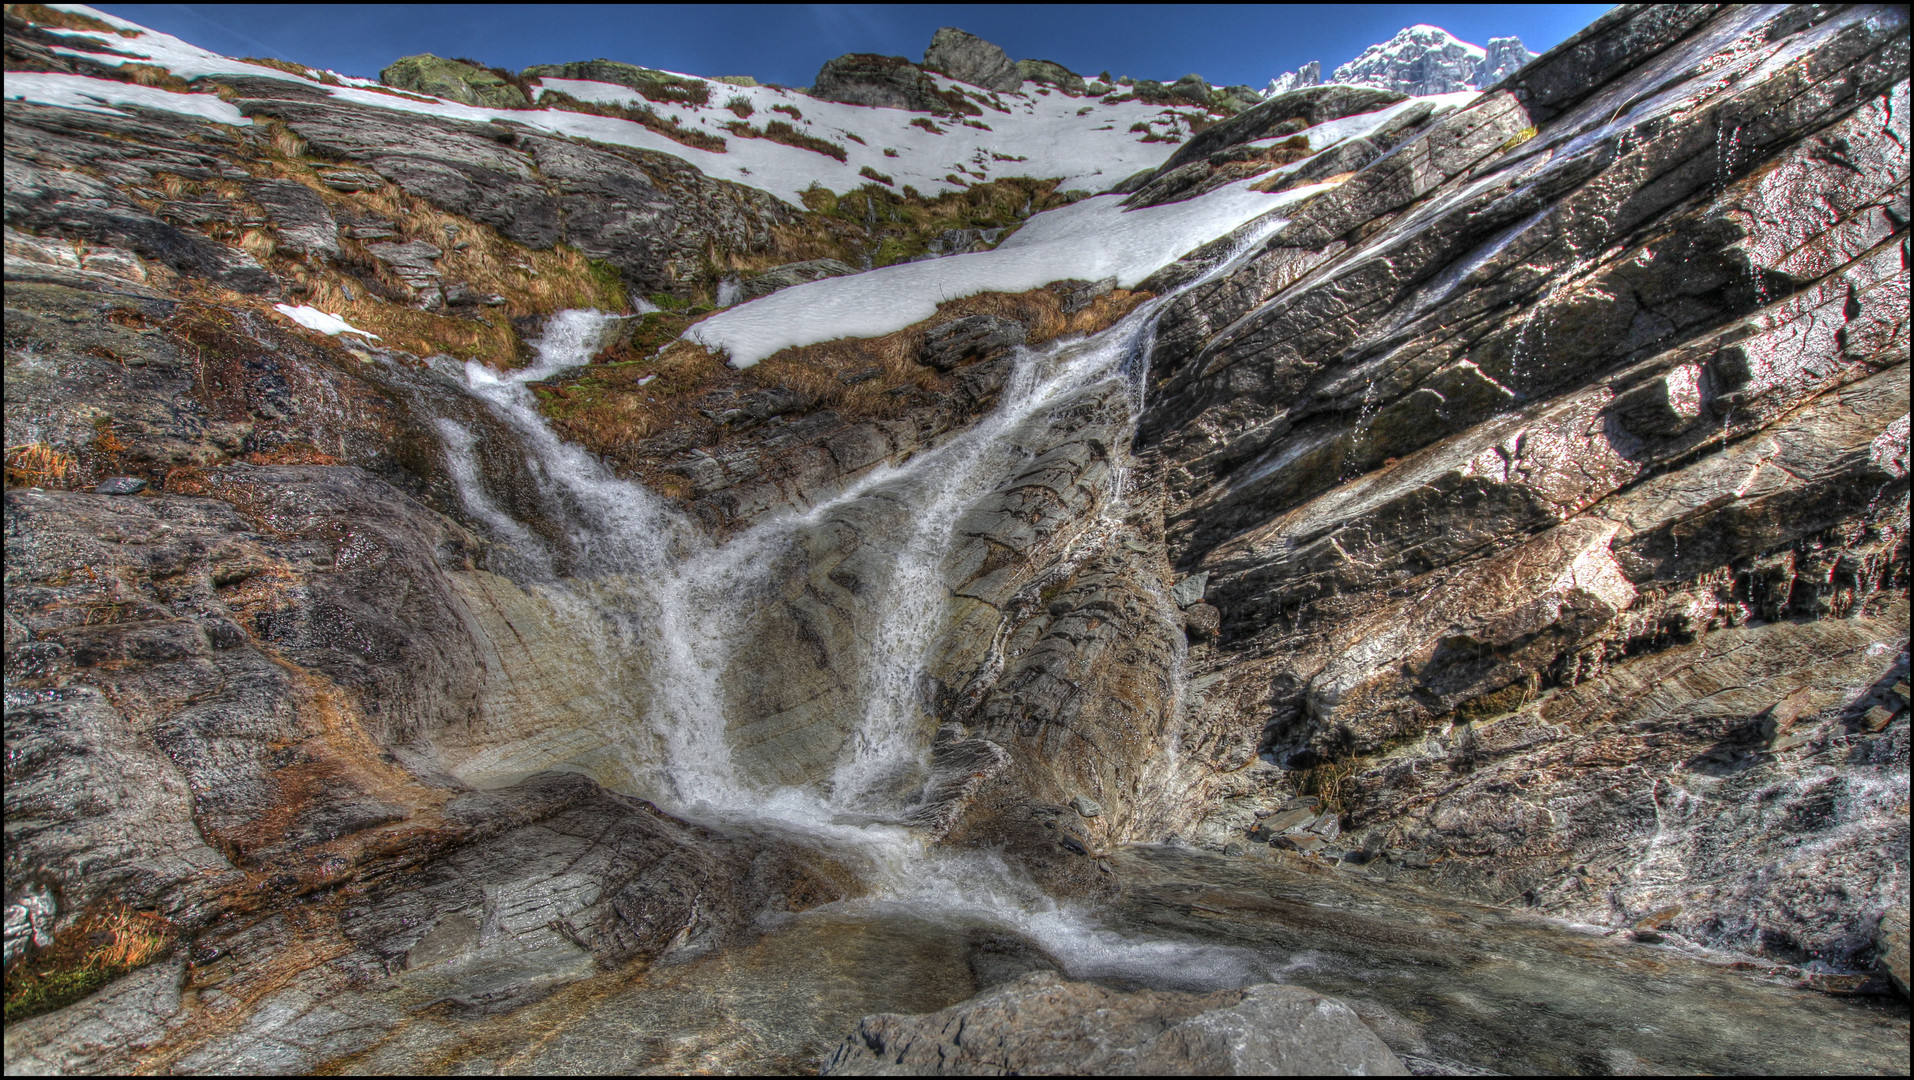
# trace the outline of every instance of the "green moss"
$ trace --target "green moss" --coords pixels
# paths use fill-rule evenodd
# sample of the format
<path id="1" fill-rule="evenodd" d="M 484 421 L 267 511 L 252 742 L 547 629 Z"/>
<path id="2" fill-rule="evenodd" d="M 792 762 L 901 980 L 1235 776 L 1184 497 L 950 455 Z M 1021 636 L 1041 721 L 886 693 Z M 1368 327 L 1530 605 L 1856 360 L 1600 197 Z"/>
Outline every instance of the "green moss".
<path id="1" fill-rule="evenodd" d="M 881 241 L 877 250 L 872 256 L 874 266 L 888 266 L 928 252 L 927 242 L 921 237 L 913 236 L 904 237 L 887 237 Z"/>
<path id="2" fill-rule="evenodd" d="M 112 981 L 119 973 L 91 967 L 43 972 L 36 977 L 17 980 L 9 979 L 4 1008 L 4 1020 L 9 1024 L 59 1009 L 88 997 Z"/>
<path id="3" fill-rule="evenodd" d="M 1526 142 L 1537 134 L 1537 127 L 1529 126 L 1516 133 L 1501 145 L 1498 149 L 1504 151 L 1509 150 Z"/>
<path id="4" fill-rule="evenodd" d="M 600 309 L 610 311 L 624 311 L 629 305 L 621 271 L 606 260 L 592 259 L 587 262 Z"/>

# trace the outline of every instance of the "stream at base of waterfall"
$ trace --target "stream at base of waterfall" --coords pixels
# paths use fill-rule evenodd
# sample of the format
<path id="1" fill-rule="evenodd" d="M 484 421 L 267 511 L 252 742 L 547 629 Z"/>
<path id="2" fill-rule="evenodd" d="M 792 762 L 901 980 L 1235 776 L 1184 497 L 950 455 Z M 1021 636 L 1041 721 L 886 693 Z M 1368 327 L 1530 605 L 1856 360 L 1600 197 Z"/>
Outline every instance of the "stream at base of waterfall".
<path id="1" fill-rule="evenodd" d="M 1180 847 L 1135 844 L 1109 853 L 1122 899 L 1100 906 L 1053 898 L 994 853 L 940 847 L 907 822 L 928 792 L 933 719 L 923 684 L 951 599 L 946 567 L 966 511 L 1033 458 L 1025 435 L 1051 415 L 1085 403 L 1121 409 L 1133 427 L 1149 343 L 1166 297 L 1149 301 L 1102 334 L 1022 349 L 993 413 L 902 463 L 876 466 L 807 508 L 788 510 L 719 543 L 642 485 L 620 479 L 583 449 L 557 438 L 538 411 L 530 384 L 589 361 L 616 316 L 569 310 L 549 320 L 532 367 L 503 374 L 468 363 L 465 386 L 518 434 L 560 527 L 537 530 L 513 518 L 488 491 L 469 430 L 449 418 L 437 423 L 466 513 L 490 533 L 500 561 L 566 619 L 629 720 L 629 739 L 616 749 L 628 792 L 720 831 L 747 831 L 823 854 L 859 877 L 862 896 L 776 919 L 755 942 L 680 963 L 606 972 L 504 1018 L 446 1022 L 441 1037 L 387 1045 L 359 1068 L 408 1072 L 430 1061 L 506 1071 L 750 1072 L 810 1069 L 868 1013 L 936 1011 L 1032 969 L 1122 986 L 1208 990 L 1287 981 L 1341 996 L 1417 1071 L 1641 1072 L 1906 1071 L 1906 1004 L 1833 999 L 1765 981 L 1710 958 L 1300 865 L 1267 852 L 1232 859 Z M 765 632 L 768 601 L 810 537 L 849 527 L 884 537 L 887 574 L 860 592 L 855 669 L 840 673 L 854 719 L 826 765 L 796 784 L 737 752 L 738 732 L 758 719 L 733 685 L 745 642 Z M 1120 461 L 1075 535 L 1086 538 L 1126 513 Z M 1229 271 L 1277 222 L 1269 222 L 1185 290 Z M 1174 786 L 1173 740 L 1155 777 Z"/>

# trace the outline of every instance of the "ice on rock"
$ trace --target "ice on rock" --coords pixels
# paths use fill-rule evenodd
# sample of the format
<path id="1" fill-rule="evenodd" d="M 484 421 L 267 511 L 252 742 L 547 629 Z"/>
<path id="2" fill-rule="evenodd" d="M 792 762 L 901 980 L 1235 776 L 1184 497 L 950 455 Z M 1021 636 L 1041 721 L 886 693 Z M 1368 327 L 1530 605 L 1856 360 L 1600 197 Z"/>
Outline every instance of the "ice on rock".
<path id="1" fill-rule="evenodd" d="M 379 340 L 380 336 L 352 326 L 339 315 L 327 313 L 309 306 L 292 306 L 283 304 L 274 304 L 275 309 L 299 325 L 332 336 L 343 334 L 358 334 L 372 340 Z"/>

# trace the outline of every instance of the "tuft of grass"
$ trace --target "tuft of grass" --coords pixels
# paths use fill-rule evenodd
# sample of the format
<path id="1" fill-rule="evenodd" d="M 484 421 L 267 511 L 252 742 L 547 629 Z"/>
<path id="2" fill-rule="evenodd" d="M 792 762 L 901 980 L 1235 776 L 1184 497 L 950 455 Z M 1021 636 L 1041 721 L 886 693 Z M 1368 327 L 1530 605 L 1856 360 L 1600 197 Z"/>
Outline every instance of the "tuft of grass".
<path id="1" fill-rule="evenodd" d="M 751 116 L 755 110 L 752 102 L 748 97 L 741 95 L 735 95 L 727 101 L 724 107 L 733 113 L 741 119 L 745 119 Z"/>
<path id="2" fill-rule="evenodd" d="M 79 478 L 78 462 L 72 455 L 59 451 L 49 445 L 35 442 L 5 448 L 4 476 L 6 484 L 47 488 L 71 488 Z"/>
<path id="3" fill-rule="evenodd" d="M 701 131 L 684 127 L 675 121 L 660 116 L 648 106 L 610 103 L 586 102 L 559 91 L 546 89 L 538 99 L 538 107 L 555 109 L 628 120 L 684 145 L 714 153 L 726 152 L 727 144 L 723 138 Z"/>
<path id="4" fill-rule="evenodd" d="M 274 58 L 252 57 L 242 57 L 242 62 L 268 67 L 302 78 L 334 86 L 343 85 L 331 72 L 314 69 L 292 62 Z"/>
<path id="5" fill-rule="evenodd" d="M 945 133 L 945 129 L 939 127 L 929 119 L 924 117 L 917 117 L 910 122 L 912 126 L 919 127 L 933 134 L 941 134 Z"/>
<path id="6" fill-rule="evenodd" d="M 124 63 L 118 70 L 122 77 L 137 85 L 153 87 L 179 93 L 186 93 L 194 91 L 192 85 L 165 68 L 157 65 L 137 63 Z"/>
<path id="7" fill-rule="evenodd" d="M 843 162 L 847 160 L 847 151 L 844 146 L 807 134 L 781 120 L 773 120 L 766 124 L 761 134 L 763 138 L 786 145 L 813 151 Z"/>
<path id="8" fill-rule="evenodd" d="M 894 186 L 894 178 L 879 172 L 869 166 L 862 166 L 859 171 L 859 175 L 876 181 L 883 184 Z"/>
<path id="9" fill-rule="evenodd" d="M 1538 129 L 1534 126 L 1528 126 L 1514 134 L 1499 147 L 1499 151 L 1506 151 L 1518 146 L 1535 137 Z"/>
<path id="10" fill-rule="evenodd" d="M 779 104 L 771 106 L 771 111 L 784 113 L 796 120 L 803 120 L 802 112 L 796 107 L 788 104 Z"/>
<path id="11" fill-rule="evenodd" d="M 132 910 L 109 902 L 86 912 L 58 931 L 54 944 L 44 951 L 16 962 L 5 976 L 5 1017 L 8 1024 L 67 1006 L 94 993 L 116 979 L 169 953 L 178 937 L 172 923 L 157 914 Z"/>
<path id="12" fill-rule="evenodd" d="M 269 131 L 269 140 L 272 147 L 277 153 L 288 159 L 298 159 L 306 156 L 309 148 L 305 140 L 282 123 L 275 121 L 269 121 L 262 125 Z"/>
<path id="13" fill-rule="evenodd" d="M 807 209 L 824 214 L 829 214 L 835 211 L 838 205 L 838 197 L 820 183 L 815 181 L 800 193 L 800 200 Z"/>
<path id="14" fill-rule="evenodd" d="M 890 158 L 895 158 L 899 157 L 899 153 L 895 149 L 889 148 L 884 148 L 882 152 L 885 157 Z"/>

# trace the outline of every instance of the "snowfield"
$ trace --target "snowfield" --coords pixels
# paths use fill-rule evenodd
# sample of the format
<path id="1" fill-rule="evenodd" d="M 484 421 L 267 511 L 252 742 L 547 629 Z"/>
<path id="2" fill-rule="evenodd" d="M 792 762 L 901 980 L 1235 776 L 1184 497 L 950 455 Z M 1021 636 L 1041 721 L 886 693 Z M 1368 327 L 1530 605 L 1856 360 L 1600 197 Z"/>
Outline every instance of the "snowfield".
<path id="1" fill-rule="evenodd" d="M 189 115 L 233 126 L 250 126 L 253 122 L 239 113 L 236 107 L 210 94 L 183 94 L 162 89 L 68 74 L 7 72 L 4 81 L 5 97 L 10 100 L 21 100 L 97 113 L 124 115 L 115 105 L 132 105 Z"/>
<path id="2" fill-rule="evenodd" d="M 543 131 L 667 153 L 687 161 L 709 175 L 764 190 L 797 206 L 800 192 L 815 183 L 841 194 L 873 181 L 859 172 L 866 168 L 932 196 L 1001 177 L 1061 178 L 1060 188 L 1101 192 L 1140 170 L 1159 166 L 1189 134 L 1193 107 L 1164 107 L 1132 101 L 1110 105 L 1029 82 L 1026 93 L 996 94 L 1008 112 L 994 108 L 988 92 L 933 74 L 939 89 L 961 89 L 983 110 L 980 117 L 938 117 L 896 109 L 839 104 L 772 87 L 740 87 L 679 73 L 669 73 L 708 84 L 710 105 L 648 103 L 635 91 L 622 85 L 563 79 L 539 80 L 539 86 L 591 102 L 650 105 L 660 116 L 727 141 L 723 154 L 691 148 L 631 121 L 556 110 L 507 110 L 473 107 L 445 100 L 415 101 L 367 89 L 377 81 L 330 73 L 344 85 L 330 86 L 273 68 L 236 60 L 84 5 L 57 5 L 139 33 L 107 43 L 122 56 L 64 48 L 55 50 L 114 65 L 132 62 L 156 64 L 187 80 L 208 76 L 240 75 L 299 83 L 354 104 L 477 122 L 503 118 Z M 34 82 L 7 75 L 6 97 L 58 105 L 104 98 L 233 123 L 247 123 L 209 94 L 179 94 L 137 86 L 152 97 L 121 97 L 128 85 L 70 75 L 66 86 Z M 732 134 L 725 126 L 741 119 L 724 106 L 737 97 L 750 101 L 754 113 L 743 121 L 759 129 L 776 119 L 845 148 L 845 162 L 815 151 Z M 1178 141 L 1143 142 L 1137 124 Z M 801 119 L 771 110 L 778 104 L 801 112 Z M 51 33 L 91 37 L 97 35 L 48 28 Z M 930 121 L 936 132 L 913 122 Z"/>
<path id="3" fill-rule="evenodd" d="M 732 365 L 746 368 L 783 349 L 848 337 L 861 338 L 889 334 L 933 315 L 939 303 L 983 292 L 1019 293 L 1069 278 L 1092 280 L 1115 277 L 1119 287 L 1131 288 L 1165 265 L 1265 214 L 1301 200 L 1330 185 L 1318 184 L 1267 195 L 1249 189 L 1273 174 L 1263 174 L 1184 201 L 1125 211 L 1121 194 L 1098 196 L 1036 215 L 993 250 L 902 264 L 790 287 L 711 316 L 692 327 L 686 337 L 727 354 Z M 1380 110 L 1327 122 L 1301 132 L 1316 153 L 1349 139 L 1365 136 L 1419 101 L 1433 102 L 1441 112 L 1461 106 L 1478 95 L 1463 93 L 1404 101 Z M 1312 159 L 1306 158 L 1273 171 L 1275 175 L 1300 168 Z"/>
<path id="4" fill-rule="evenodd" d="M 1060 189 L 1102 192 L 1138 171 L 1157 168 L 1189 135 L 1192 110 L 1067 95 L 1053 88 L 1025 82 L 1025 92 L 992 94 L 934 74 L 938 88 L 966 93 L 983 115 L 959 118 L 823 101 L 770 86 L 742 87 L 708 80 L 709 105 L 649 103 L 625 85 L 546 78 L 537 87 L 593 103 L 646 104 L 668 120 L 727 140 L 726 153 L 690 148 L 631 121 L 551 109 L 503 110 L 399 97 L 373 89 L 374 81 L 331 73 L 338 86 L 220 55 L 83 5 L 57 5 L 138 33 L 107 42 L 120 56 L 60 48 L 102 63 L 153 62 L 184 79 L 237 74 L 293 82 L 353 104 L 480 123 L 499 118 L 551 133 L 668 153 L 712 176 L 763 190 L 798 206 L 804 190 L 816 184 L 841 194 L 875 181 L 933 196 L 1001 177 L 1061 178 Z M 745 368 L 785 348 L 890 333 L 933 316 L 939 303 L 982 292 L 1022 293 L 1062 279 L 1114 279 L 1128 288 L 1192 250 L 1321 189 L 1323 184 L 1271 195 L 1252 191 L 1246 179 L 1186 201 L 1125 212 L 1121 196 L 1096 195 L 1031 218 L 995 250 L 923 260 L 795 286 L 711 315 L 686 335 Z M 235 126 L 252 122 L 212 93 L 185 93 L 75 75 L 8 73 L 6 97 L 91 111 L 116 113 L 115 104 L 163 109 Z M 1376 112 L 1334 120 L 1302 132 L 1314 153 L 1368 133 L 1421 100 L 1448 111 L 1477 97 L 1466 92 L 1402 102 Z M 726 130 L 741 119 L 727 104 L 749 103 L 747 123 L 760 130 L 775 119 L 843 147 L 845 159 Z M 325 334 L 365 333 L 322 311 L 279 305 L 286 317 Z"/>
<path id="5" fill-rule="evenodd" d="M 933 316 L 941 302 L 983 292 L 1021 293 L 1059 280 L 1116 278 L 1118 286 L 1129 288 L 1184 254 L 1268 212 L 1320 190 L 1323 184 L 1270 195 L 1247 190 L 1254 180 L 1244 180 L 1190 200 L 1124 213 L 1121 195 L 1097 196 L 1032 217 L 1024 227 L 993 250 L 902 264 L 790 287 L 716 314 L 693 326 L 687 336 L 709 348 L 726 352 L 733 367 L 746 368 L 783 349 L 843 338 L 864 338 L 888 334 Z"/>

